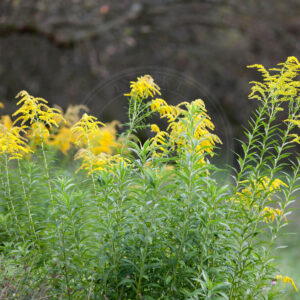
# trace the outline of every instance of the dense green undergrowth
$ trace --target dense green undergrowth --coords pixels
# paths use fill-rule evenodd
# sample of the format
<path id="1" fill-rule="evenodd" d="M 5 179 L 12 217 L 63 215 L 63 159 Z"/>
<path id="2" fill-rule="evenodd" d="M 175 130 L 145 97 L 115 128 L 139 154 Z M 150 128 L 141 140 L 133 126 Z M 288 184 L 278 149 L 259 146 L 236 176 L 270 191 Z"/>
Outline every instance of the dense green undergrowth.
<path id="1" fill-rule="evenodd" d="M 290 205 L 299 186 L 299 157 L 292 154 L 294 144 L 300 140 L 296 130 L 299 126 L 299 94 L 300 82 L 295 79 L 300 69 L 297 58 L 292 57 L 275 69 L 266 70 L 263 66 L 255 65 L 263 75 L 263 82 L 253 82 L 250 98 L 258 98 L 259 106 L 249 122 L 245 143 L 241 142 L 243 154 L 237 155 L 238 169 L 233 169 L 231 183 L 222 185 L 216 179 L 221 170 L 209 162 L 220 139 L 212 133 L 213 125 L 201 99 L 172 106 L 159 97 L 160 89 L 148 74 L 131 83 L 131 89 L 127 95 L 129 103 L 128 123 L 123 126 L 125 132 L 114 138 L 105 131 L 104 124 L 86 113 L 73 124 L 69 124 L 60 110 L 49 108 L 43 99 L 34 97 L 23 91 L 19 94 L 21 106 L 16 114 L 19 118 L 12 125 L 4 117 L 0 126 L 0 243 L 1 287 L 0 298 L 5 299 L 274 299 L 282 296 L 286 283 L 298 290 L 289 274 L 280 274 L 273 253 L 276 240 L 282 228 L 288 225 L 288 216 L 291 212 Z M 164 131 L 156 125 L 147 123 L 148 118 L 157 112 L 166 121 L 167 127 Z M 138 131 L 150 126 L 155 135 L 142 144 L 135 135 Z M 286 115 L 285 121 L 278 123 L 283 110 Z M 70 158 L 72 151 L 76 153 L 74 161 Z"/>

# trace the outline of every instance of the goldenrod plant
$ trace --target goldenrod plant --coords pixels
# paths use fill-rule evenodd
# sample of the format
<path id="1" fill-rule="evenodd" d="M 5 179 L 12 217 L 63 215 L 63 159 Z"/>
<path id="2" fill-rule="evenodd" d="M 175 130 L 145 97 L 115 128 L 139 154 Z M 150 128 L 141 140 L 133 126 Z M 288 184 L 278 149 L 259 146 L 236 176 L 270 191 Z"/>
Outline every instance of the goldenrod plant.
<path id="1" fill-rule="evenodd" d="M 232 180 L 222 185 L 216 179 L 221 170 L 213 164 L 213 157 L 222 142 L 214 132 L 214 125 L 202 99 L 171 105 L 164 99 L 159 87 L 150 75 L 145 75 L 130 83 L 130 91 L 124 95 L 128 100 L 128 123 L 121 125 L 115 121 L 106 125 L 90 114 L 86 106 L 70 106 L 64 114 L 62 109 L 49 107 L 46 100 L 32 96 L 24 91 L 18 94 L 20 108 L 11 116 L 2 115 L 0 121 L 0 260 L 4 270 L 0 276 L 2 284 L 0 298 L 7 299 L 262 299 L 281 299 L 288 288 L 299 291 L 290 274 L 280 274 L 273 252 L 275 243 L 283 228 L 289 224 L 292 204 L 295 200 L 295 193 L 299 186 L 299 155 L 292 150 L 299 141 L 299 127 L 300 81 L 296 81 L 300 70 L 300 65 L 296 57 L 289 57 L 285 62 L 272 69 L 267 69 L 260 65 L 249 66 L 262 73 L 262 81 L 253 82 L 249 98 L 258 100 L 257 109 L 250 120 L 245 140 L 241 142 L 243 153 L 237 154 L 238 168 L 232 171 Z M 156 124 L 149 124 L 149 118 L 155 114 L 166 121 L 167 125 L 164 130 Z M 150 128 L 153 135 L 143 143 L 138 138 L 139 130 Z"/>

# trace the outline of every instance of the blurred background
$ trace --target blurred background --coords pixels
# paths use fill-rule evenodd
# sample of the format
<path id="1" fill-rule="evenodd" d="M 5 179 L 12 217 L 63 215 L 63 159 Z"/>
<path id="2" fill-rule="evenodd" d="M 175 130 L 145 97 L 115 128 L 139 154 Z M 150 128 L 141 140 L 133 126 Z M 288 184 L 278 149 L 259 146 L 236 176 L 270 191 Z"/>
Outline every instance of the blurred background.
<path id="1" fill-rule="evenodd" d="M 124 89 L 128 89 L 128 81 L 146 72 L 151 73 L 147 68 L 151 67 L 163 72 L 167 69 L 189 77 L 199 84 L 205 92 L 203 96 L 199 90 L 186 89 L 177 96 L 162 93 L 164 97 L 171 103 L 203 97 L 210 109 L 211 98 L 229 124 L 234 137 L 241 138 L 242 126 L 246 124 L 254 105 L 246 99 L 249 92 L 249 81 L 257 79 L 258 74 L 253 70 L 246 69 L 247 65 L 257 63 L 270 67 L 292 55 L 299 56 L 300 48 L 300 0 L 249 0 L 245 1 L 235 0 L 113 0 L 109 1 L 89 0 L 0 0 L 0 99 L 6 104 L 11 103 L 18 91 L 24 89 L 33 95 L 42 97 L 65 108 L 71 103 L 83 103 L 91 92 L 98 86 L 112 79 L 118 74 L 123 73 Z M 124 102 L 116 101 L 108 106 L 112 91 L 108 88 L 97 93 L 93 100 L 101 108 L 104 121 L 123 118 Z M 154 78 L 163 89 L 166 83 Z M 223 127 L 215 117 L 217 129 Z M 125 76 L 127 70 L 131 70 L 129 75 Z M 214 118 L 214 108 L 210 112 Z"/>
<path id="2" fill-rule="evenodd" d="M 126 99 L 121 95 L 128 90 L 128 83 L 139 75 L 150 74 L 162 88 L 163 96 L 169 103 L 203 98 L 216 125 L 216 132 L 224 142 L 227 150 L 227 162 L 232 149 L 238 150 L 234 139 L 243 137 L 242 131 L 256 105 L 247 99 L 250 90 L 249 81 L 260 78 L 255 71 L 247 69 L 247 65 L 257 63 L 272 67 L 279 62 L 283 62 L 289 56 L 300 57 L 300 0 L 249 0 L 245 1 L 235 0 L 113 0 L 109 1 L 89 0 L 0 0 L 0 100 L 5 103 L 7 112 L 12 112 L 15 108 L 14 96 L 23 88 L 33 95 L 45 98 L 52 104 L 57 104 L 65 109 L 69 104 L 87 104 L 91 109 L 93 114 L 100 117 L 102 121 L 126 120 Z M 295 243 L 289 250 L 281 250 L 280 256 L 289 260 L 283 263 L 282 267 L 288 268 L 290 261 L 293 271 L 289 271 L 289 276 L 296 276 L 300 288 L 300 239 L 298 233 L 297 238 L 287 239 L 287 243 Z"/>

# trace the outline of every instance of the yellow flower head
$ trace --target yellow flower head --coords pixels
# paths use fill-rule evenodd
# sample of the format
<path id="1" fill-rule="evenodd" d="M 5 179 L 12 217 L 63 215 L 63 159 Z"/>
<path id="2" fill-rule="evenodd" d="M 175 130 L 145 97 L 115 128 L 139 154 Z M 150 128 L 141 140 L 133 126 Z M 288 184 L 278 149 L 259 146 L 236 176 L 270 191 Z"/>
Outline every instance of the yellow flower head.
<path id="1" fill-rule="evenodd" d="M 132 81 L 130 85 L 131 90 L 130 93 L 125 94 L 123 95 L 143 100 L 141 99 L 146 99 L 150 96 L 152 97 L 157 94 L 160 95 L 160 89 L 158 85 L 154 82 L 153 78 L 149 75 L 145 75 L 140 77 L 139 78 L 138 76 L 137 81 Z"/>
<path id="2" fill-rule="evenodd" d="M 43 122 L 36 122 L 32 124 L 27 132 L 27 137 L 30 141 L 33 147 L 34 147 L 35 144 L 39 144 L 42 141 L 47 144 L 48 143 L 48 139 L 50 134 L 48 129 Z"/>
<path id="3" fill-rule="evenodd" d="M 69 105 L 67 108 L 66 112 L 64 114 L 64 118 L 69 126 L 72 126 L 77 123 L 80 119 L 80 112 L 82 111 L 89 112 L 89 110 L 87 106 L 83 105 Z"/>
<path id="4" fill-rule="evenodd" d="M 284 121 L 289 123 L 290 126 L 292 123 L 293 128 L 294 126 L 298 127 L 299 130 L 300 128 L 300 115 L 295 116 L 295 119 L 288 119 Z M 289 134 L 289 137 L 292 138 L 291 143 L 295 143 L 293 142 L 300 144 L 300 137 L 298 133 L 292 133 L 294 134 Z M 300 101 L 300 98 L 299 99 Z"/>
<path id="5" fill-rule="evenodd" d="M 71 139 L 71 129 L 65 126 L 61 126 L 58 131 L 57 133 L 51 134 L 49 139 L 47 143 L 49 145 L 54 146 L 60 150 L 60 151 L 66 155 L 72 146 Z"/>
<path id="6" fill-rule="evenodd" d="M 207 112 L 203 100 L 198 99 L 190 103 L 186 102 L 183 102 L 176 106 L 168 105 L 165 100 L 158 98 L 151 102 L 151 110 L 159 113 L 161 118 L 167 118 L 169 125 L 167 129 L 168 132 L 161 132 L 157 126 L 152 125 L 151 127 L 152 131 L 157 132 L 157 136 L 152 139 L 153 147 L 158 147 L 161 151 L 160 155 L 167 153 L 166 148 L 166 144 L 170 145 L 173 150 L 180 151 L 180 149 L 186 149 L 183 151 L 193 151 L 194 145 L 190 144 L 188 136 L 192 134 L 192 137 L 196 139 L 198 143 L 195 150 L 201 159 L 201 162 L 204 163 L 204 154 L 208 153 L 213 156 L 213 148 L 216 143 L 221 143 L 220 139 L 209 131 L 215 129 Z M 169 143 L 166 140 L 167 137 L 169 139 Z"/>
<path id="7" fill-rule="evenodd" d="M 12 116 L 21 115 L 15 120 L 14 124 L 21 120 L 21 126 L 28 121 L 31 124 L 42 122 L 50 128 L 54 125 L 54 126 L 58 127 L 58 122 L 64 119 L 63 118 L 60 110 L 48 107 L 46 104 L 49 103 L 44 99 L 40 98 L 36 98 L 30 95 L 26 91 L 22 91 L 15 97 L 17 98 L 21 97 L 21 100 L 16 105 L 22 105 Z"/>
<path id="8" fill-rule="evenodd" d="M 290 134 L 289 137 L 293 138 L 291 141 L 291 143 L 295 143 L 300 144 L 300 136 L 297 134 Z"/>
<path id="9" fill-rule="evenodd" d="M 155 124 L 152 124 L 151 127 L 151 131 L 157 133 L 161 132 L 160 131 L 159 127 Z"/>
<path id="10" fill-rule="evenodd" d="M 294 80 L 300 72 L 300 64 L 297 58 L 292 56 L 287 59 L 285 63 L 278 64 L 279 68 L 272 68 L 268 70 L 263 66 L 258 64 L 248 66 L 248 68 L 256 68 L 262 74 L 263 78 L 263 82 L 252 81 L 253 86 L 252 86 L 250 95 L 249 96 L 250 99 L 257 99 L 264 102 L 268 100 L 272 99 L 277 102 L 288 101 L 295 99 L 299 95 L 300 87 L 300 82 Z"/>
<path id="11" fill-rule="evenodd" d="M 258 182 L 254 181 L 252 182 L 254 187 L 255 193 L 255 197 L 253 197 L 253 188 L 249 186 L 243 189 L 235 195 L 239 196 L 237 197 L 233 197 L 234 201 L 243 203 L 249 208 L 250 208 L 251 202 L 256 199 L 262 198 L 263 197 L 269 199 L 267 200 L 272 200 L 272 194 L 276 193 L 282 186 L 288 187 L 284 182 L 279 179 L 275 179 L 271 182 L 270 178 L 267 177 L 267 176 L 263 176 Z M 250 181 L 248 180 L 243 180 L 245 181 L 239 183 L 249 183 L 250 186 Z M 257 203 L 254 203 L 254 206 L 257 206 Z"/>
<path id="12" fill-rule="evenodd" d="M 13 127 L 9 129 L 7 128 L 2 124 L 0 124 L 0 154 L 6 154 L 10 156 L 10 159 L 20 159 L 26 154 L 30 152 L 30 150 L 27 144 L 26 145 L 26 140 L 21 134 L 25 132 L 24 127 Z"/>
<path id="13" fill-rule="evenodd" d="M 298 292 L 298 288 L 296 287 L 294 282 L 293 279 L 287 276 L 277 275 L 276 280 L 280 280 L 284 283 L 284 287 L 286 283 L 291 283 L 293 287 L 296 291 L 297 292 Z"/>
<path id="14" fill-rule="evenodd" d="M 102 127 L 97 130 L 91 134 L 89 135 L 90 145 L 90 150 L 96 155 L 102 153 L 112 154 L 116 148 L 120 147 L 120 143 L 117 139 L 117 131 L 116 126 L 120 124 L 116 121 L 112 122 L 104 125 L 106 127 Z"/>
<path id="15" fill-rule="evenodd" d="M 2 117 L 1 115 L 0 122 L 3 125 L 9 130 L 13 127 L 13 123 L 9 115 L 3 115 Z"/>
<path id="16" fill-rule="evenodd" d="M 168 143 L 169 135 L 167 132 L 163 131 L 158 131 L 160 132 L 157 132 L 156 136 L 151 139 L 151 149 L 153 149 L 154 150 L 153 155 L 155 157 L 161 157 L 165 155 L 169 152 L 168 147 Z"/>
<path id="17" fill-rule="evenodd" d="M 111 171 L 114 166 L 122 162 L 126 162 L 122 156 L 118 155 L 114 155 L 112 156 L 106 153 L 101 153 L 97 155 L 96 155 L 92 153 L 87 149 L 80 149 L 75 156 L 75 159 L 82 159 L 82 163 L 80 167 L 77 171 L 77 173 L 80 169 L 84 169 L 87 170 L 89 175 L 97 171 L 102 171 L 106 169 Z"/>
<path id="18" fill-rule="evenodd" d="M 0 104 L 0 108 L 4 109 L 4 105 L 1 101 Z"/>
<path id="19" fill-rule="evenodd" d="M 300 120 L 296 120 L 288 119 L 284 121 L 289 122 L 296 126 L 300 129 Z M 298 118 L 300 117 L 299 115 Z"/>
<path id="20" fill-rule="evenodd" d="M 98 121 L 97 118 L 84 113 L 81 119 L 71 128 L 72 134 L 72 140 L 75 144 L 81 146 L 86 145 L 91 142 L 90 141 L 90 137 L 98 134 L 99 126 L 105 126 L 102 122 Z"/>
<path id="21" fill-rule="evenodd" d="M 196 151 L 200 157 L 205 153 L 209 153 L 212 157 L 213 153 L 213 149 L 216 143 L 221 143 L 221 141 L 216 135 L 209 132 L 214 129 L 214 124 L 212 123 L 210 118 L 207 114 L 204 102 L 200 98 L 190 103 L 180 103 L 177 107 L 181 106 L 185 106 L 187 108 L 185 110 L 181 109 L 181 113 L 183 116 L 178 118 L 178 120 L 170 123 L 169 128 L 171 128 L 171 132 L 170 135 L 172 140 L 176 141 L 177 145 L 181 145 L 185 148 L 191 152 L 193 145 L 189 145 L 189 143 L 187 140 L 187 133 L 191 134 L 194 139 L 197 140 L 198 144 L 196 147 Z"/>
<path id="22" fill-rule="evenodd" d="M 153 112 L 157 112 L 159 113 L 161 118 L 167 118 L 169 122 L 173 122 L 182 112 L 181 108 L 178 106 L 176 106 L 168 105 L 165 100 L 161 99 L 162 98 L 157 98 L 151 102 L 151 109 Z"/>
<path id="23" fill-rule="evenodd" d="M 270 207 L 265 207 L 263 211 L 264 220 L 266 223 L 273 222 L 274 222 L 274 221 L 277 216 L 281 216 L 283 212 L 281 211 L 283 210 L 278 209 L 274 209 Z"/>

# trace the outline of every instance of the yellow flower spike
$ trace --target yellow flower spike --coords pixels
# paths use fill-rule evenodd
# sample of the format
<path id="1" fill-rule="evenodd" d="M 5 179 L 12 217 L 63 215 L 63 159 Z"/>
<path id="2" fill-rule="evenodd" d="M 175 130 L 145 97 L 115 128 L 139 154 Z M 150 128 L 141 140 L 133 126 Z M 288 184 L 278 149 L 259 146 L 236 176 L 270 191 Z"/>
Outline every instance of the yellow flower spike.
<path id="1" fill-rule="evenodd" d="M 114 155 L 112 156 L 106 153 L 101 153 L 95 156 L 92 152 L 91 154 L 87 149 L 80 149 L 75 156 L 75 160 L 80 159 L 84 160 L 83 161 L 80 167 L 76 172 L 77 172 L 82 169 L 87 170 L 89 175 L 97 171 L 102 171 L 106 169 L 110 171 L 111 171 L 114 166 L 122 162 L 126 163 L 128 162 L 124 160 L 124 158 L 119 155 Z"/>
<path id="2" fill-rule="evenodd" d="M 160 131 L 159 127 L 155 124 L 152 124 L 151 127 L 151 131 L 157 133 L 161 132 Z"/>
<path id="3" fill-rule="evenodd" d="M 10 159 L 22 159 L 24 155 L 30 152 L 32 152 L 31 151 L 26 143 L 27 140 L 23 137 L 22 136 L 21 134 L 25 133 L 25 126 L 19 127 L 13 127 L 9 129 L 7 128 L 2 124 L 0 124 L 0 154 L 6 154 L 10 156 Z"/>
<path id="4" fill-rule="evenodd" d="M 267 196 L 265 196 L 268 200 L 272 200 L 271 196 L 279 190 L 282 186 L 287 187 L 289 186 L 282 181 L 283 180 L 278 179 L 274 179 L 270 185 L 270 179 L 266 176 L 265 176 L 261 178 L 259 182 L 255 181 L 252 182 L 255 188 L 254 188 L 256 192 L 256 197 L 254 197 L 258 199 L 263 196 L 265 192 Z M 252 189 L 250 186 L 243 189 L 239 192 L 236 195 L 240 197 L 238 198 L 234 197 L 235 202 L 239 202 L 244 203 L 249 209 L 251 203 L 248 201 L 251 201 L 253 197 L 252 198 L 253 193 Z M 249 182 L 249 186 L 250 185 L 250 181 L 248 180 L 238 182 L 244 184 Z M 259 205 L 256 203 L 254 203 L 254 207 L 255 206 Z"/>
<path id="5" fill-rule="evenodd" d="M 102 153 L 113 154 L 114 150 L 121 147 L 121 145 L 116 136 L 117 134 L 117 130 L 116 128 L 119 124 L 119 122 L 115 121 L 112 122 L 104 125 L 106 126 L 100 128 L 95 132 L 89 135 L 90 145 L 90 150 L 96 155 Z"/>
<path id="6" fill-rule="evenodd" d="M 296 120 L 289 119 L 285 120 L 285 122 L 289 122 L 295 125 L 300 129 L 300 120 Z"/>
<path id="7" fill-rule="evenodd" d="M 168 105 L 166 101 L 160 98 L 152 100 L 150 107 L 153 112 L 158 112 L 161 118 L 167 118 L 168 123 L 167 132 L 163 131 L 161 132 L 159 128 L 155 125 L 151 125 L 151 130 L 158 134 L 151 140 L 154 148 L 160 149 L 163 152 L 156 155 L 157 156 L 161 156 L 168 152 L 166 144 L 173 151 L 195 151 L 195 145 L 189 141 L 188 135 L 192 132 L 193 136 L 198 142 L 196 148 L 196 152 L 200 158 L 199 162 L 205 163 L 204 154 L 208 153 L 213 156 L 213 150 L 216 143 L 223 143 L 216 135 L 211 133 L 210 130 L 214 130 L 214 125 L 209 117 L 203 100 L 197 99 L 190 103 L 188 102 L 181 102 L 176 106 Z"/>
<path id="8" fill-rule="evenodd" d="M 63 126 L 62 127 L 61 126 L 56 134 L 51 134 L 48 142 L 46 143 L 52 146 L 54 146 L 59 149 L 65 156 L 72 146 L 71 139 L 71 129 L 67 127 Z"/>
<path id="9" fill-rule="evenodd" d="M 0 104 L 0 108 L 3 109 L 4 109 L 5 106 L 4 105 L 1 101 Z"/>
<path id="10" fill-rule="evenodd" d="M 298 292 L 298 289 L 295 284 L 292 278 L 291 278 L 287 276 L 277 275 L 276 280 L 281 280 L 283 283 L 285 287 L 286 282 L 287 283 L 291 283 L 296 292 Z"/>
<path id="11" fill-rule="evenodd" d="M 151 105 L 151 107 L 150 105 L 152 111 L 159 111 L 160 108 L 165 106 L 169 106 L 168 105 L 165 100 L 164 100 L 160 98 L 156 98 L 155 100 L 152 100 Z"/>
<path id="12" fill-rule="evenodd" d="M 114 164 L 124 159 L 120 156 L 116 155 L 111 155 L 114 148 L 119 147 L 119 143 L 116 139 L 116 127 L 119 122 L 113 122 L 107 126 L 101 122 L 98 121 L 96 117 L 90 116 L 85 113 L 80 120 L 71 129 L 74 142 L 76 144 L 83 148 L 79 150 L 75 156 L 75 159 L 82 159 L 82 164 L 79 170 L 82 169 L 86 169 L 91 174 L 96 171 L 100 171 L 109 166 L 113 166 Z M 100 125 L 106 127 L 99 127 Z"/>
<path id="13" fill-rule="evenodd" d="M 282 210 L 278 209 L 274 209 L 270 207 L 265 207 L 263 211 L 264 220 L 266 223 L 273 222 L 274 222 L 275 218 L 282 215 Z"/>
<path id="14" fill-rule="evenodd" d="M 80 111 L 82 111 L 89 112 L 89 108 L 87 106 L 83 105 L 69 105 L 64 115 L 64 118 L 69 126 L 72 126 L 77 123 L 80 119 Z"/>
<path id="15" fill-rule="evenodd" d="M 273 179 L 272 185 L 271 183 L 270 190 L 271 192 L 279 190 L 281 186 L 289 187 L 288 186 L 288 185 L 283 182 L 283 181 L 279 179 L 275 179 L 274 181 Z M 266 177 L 265 177 L 263 183 L 263 184 L 265 187 L 268 183 L 269 185 L 270 179 Z"/>
<path id="16" fill-rule="evenodd" d="M 272 68 L 268 70 L 261 65 L 252 65 L 247 68 L 256 68 L 262 74 L 263 78 L 263 83 L 254 81 L 249 82 L 253 84 L 250 95 L 249 94 L 249 99 L 257 99 L 260 101 L 266 101 L 269 99 L 273 99 L 269 101 L 280 102 L 294 100 L 298 93 L 299 95 L 300 82 L 293 79 L 299 74 L 300 70 L 300 64 L 296 57 L 291 56 L 287 59 L 285 63 L 278 64 L 282 68 Z M 270 72 L 275 73 L 273 76 Z M 272 97 L 268 96 L 272 93 Z"/>
<path id="17" fill-rule="evenodd" d="M 265 190 L 268 188 L 270 192 L 274 193 L 275 192 L 279 190 L 281 186 L 283 186 L 287 187 L 289 186 L 282 181 L 283 180 L 278 179 L 274 179 L 270 185 L 270 178 L 269 178 L 266 176 L 265 176 L 261 178 L 258 184 L 258 190 Z"/>
<path id="18" fill-rule="evenodd" d="M 294 139 L 291 140 L 291 143 L 296 143 L 300 144 L 300 136 L 296 134 L 290 134 L 289 136 Z"/>
<path id="19" fill-rule="evenodd" d="M 152 111 L 157 112 L 159 113 L 161 118 L 167 118 L 169 123 L 172 122 L 174 122 L 178 116 L 182 113 L 182 109 L 178 106 L 176 106 L 168 105 L 165 100 L 161 99 L 162 98 L 158 98 L 152 101 L 150 106 Z"/>
<path id="20" fill-rule="evenodd" d="M 163 131 L 159 131 L 156 135 L 156 136 L 151 139 L 151 144 L 150 149 L 153 149 L 154 151 L 153 156 L 157 157 L 161 157 L 168 153 L 167 144 L 167 140 L 165 139 L 169 138 L 169 134 L 167 132 Z M 160 152 L 157 151 L 160 150 Z"/>
<path id="21" fill-rule="evenodd" d="M 197 99 L 195 100 L 189 104 L 187 105 L 194 105 L 200 108 L 202 112 L 207 112 L 204 101 L 201 99 Z"/>
<path id="22" fill-rule="evenodd" d="M 139 78 L 138 76 L 137 81 L 132 81 L 130 85 L 131 90 L 130 93 L 124 94 L 125 96 L 134 97 L 141 100 L 146 99 L 150 96 L 152 97 L 157 94 L 160 95 L 160 89 L 158 85 L 154 82 L 153 78 L 149 75 L 145 75 L 140 77 Z"/>
<path id="23" fill-rule="evenodd" d="M 35 149 L 36 145 L 41 143 L 43 140 L 43 143 L 48 144 L 49 142 L 49 138 L 50 134 L 48 129 L 43 122 L 36 122 L 32 124 L 29 129 L 26 133 L 26 137 L 29 139 L 32 149 Z"/>
<path id="24" fill-rule="evenodd" d="M 17 104 L 22 106 L 12 115 L 15 116 L 20 115 L 14 122 L 15 125 L 19 121 L 21 121 L 21 126 L 27 122 L 31 124 L 42 122 L 50 128 L 54 126 L 58 127 L 58 119 L 59 122 L 64 120 L 61 114 L 61 111 L 57 109 L 48 107 L 46 104 L 49 103 L 45 99 L 41 98 L 36 98 L 30 95 L 27 91 L 22 91 L 17 94 L 16 98 L 22 98 Z"/>
<path id="25" fill-rule="evenodd" d="M 186 106 L 191 103 L 188 103 L 190 102 L 184 101 L 180 103 L 176 106 L 180 108 L 182 106 Z"/>
<path id="26" fill-rule="evenodd" d="M 260 72 L 262 73 L 262 77 L 263 76 L 265 81 L 271 81 L 271 76 L 270 74 L 263 65 L 259 64 L 255 64 L 247 66 L 247 68 L 255 68 Z"/>
<path id="27" fill-rule="evenodd" d="M 9 130 L 13 127 L 13 123 L 9 115 L 3 115 L 2 117 L 1 115 L 0 122 L 2 124 Z"/>
<path id="28" fill-rule="evenodd" d="M 105 124 L 97 120 L 97 118 L 84 113 L 81 119 L 71 128 L 72 136 L 72 141 L 76 144 L 80 146 L 85 145 L 89 142 L 89 136 L 92 135 L 96 135 L 98 130 L 99 130 L 99 126 L 105 126 Z"/>

